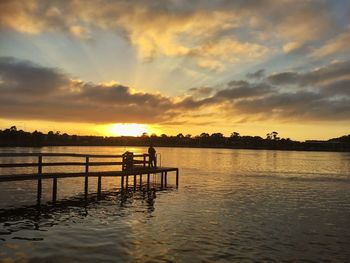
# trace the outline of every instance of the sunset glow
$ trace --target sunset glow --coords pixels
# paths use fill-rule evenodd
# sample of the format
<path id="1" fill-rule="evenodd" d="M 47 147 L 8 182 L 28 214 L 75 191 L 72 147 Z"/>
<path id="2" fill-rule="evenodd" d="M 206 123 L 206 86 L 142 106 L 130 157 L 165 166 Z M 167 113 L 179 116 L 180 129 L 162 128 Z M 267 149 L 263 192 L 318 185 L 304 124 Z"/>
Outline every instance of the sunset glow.
<path id="1" fill-rule="evenodd" d="M 149 133 L 149 131 L 146 126 L 147 125 L 139 124 L 134 124 L 121 123 L 117 124 L 114 124 L 110 126 L 106 129 L 106 134 L 110 136 L 140 136 L 144 133 Z"/>

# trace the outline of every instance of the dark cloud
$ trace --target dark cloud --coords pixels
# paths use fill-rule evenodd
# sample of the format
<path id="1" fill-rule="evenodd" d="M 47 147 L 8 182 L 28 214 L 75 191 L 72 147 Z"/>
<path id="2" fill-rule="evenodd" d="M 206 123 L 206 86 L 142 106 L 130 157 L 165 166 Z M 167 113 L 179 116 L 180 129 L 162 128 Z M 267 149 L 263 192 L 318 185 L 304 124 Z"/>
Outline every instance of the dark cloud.
<path id="1" fill-rule="evenodd" d="M 272 92 L 273 91 L 273 87 L 265 83 L 253 84 L 249 83 L 245 81 L 239 81 L 241 82 L 236 82 L 235 88 L 231 88 L 223 89 L 217 92 L 214 97 L 218 99 L 220 98 L 223 99 L 238 99 L 248 97 L 254 97 L 259 96 L 266 95 Z M 232 86 L 233 86 L 233 82 L 232 81 L 227 85 Z"/>
<path id="2" fill-rule="evenodd" d="M 249 85 L 249 82 L 244 80 L 233 80 L 229 82 L 228 81 L 227 86 L 232 87 L 238 87 L 242 86 Z"/>
<path id="3" fill-rule="evenodd" d="M 215 89 L 210 87 L 200 87 L 198 88 L 190 88 L 189 91 L 192 95 L 192 96 L 197 97 L 206 97 L 210 95 L 214 92 Z"/>
<path id="4" fill-rule="evenodd" d="M 0 91 L 2 95 L 0 98 L 0 118 L 35 119 L 61 121 L 90 122 L 96 123 L 117 122 L 138 122 L 142 123 L 146 122 L 150 123 L 159 122 L 170 119 L 177 114 L 173 111 L 173 104 L 169 98 L 159 95 L 147 93 L 132 93 L 129 87 L 118 85 L 110 85 L 87 83 L 72 80 L 69 76 L 64 74 L 57 69 L 41 67 L 32 63 L 15 59 L 10 57 L 2 57 L 0 60 Z"/>
<path id="5" fill-rule="evenodd" d="M 189 96 L 178 105 L 186 109 L 203 108 L 207 106 L 218 106 L 227 113 L 250 117 L 261 120 L 268 119 L 275 119 L 293 121 L 311 120 L 324 121 L 349 120 L 350 112 L 350 67 L 349 69 L 350 62 L 336 62 L 308 72 L 284 72 L 278 73 L 268 76 L 263 81 L 251 83 L 243 80 L 235 80 L 227 83 L 227 88 L 219 90 L 210 97 L 203 99 L 195 99 Z M 309 89 L 303 89 L 306 85 Z"/>
<path id="6" fill-rule="evenodd" d="M 336 80 L 340 78 L 349 78 L 350 74 L 350 61 L 346 61 L 342 62 L 338 62 L 330 64 L 315 70 L 310 71 L 305 73 L 291 72 L 283 72 L 271 75 L 266 78 L 271 83 L 277 85 L 295 85 L 299 86 L 314 85 L 324 85 L 324 83 L 330 82 Z"/>
<path id="7" fill-rule="evenodd" d="M 38 66 L 28 61 L 19 61 L 11 57 L 1 57 L 0 61 L 1 91 L 3 95 L 7 93 L 31 96 L 45 96 L 58 90 L 69 82 L 66 76 L 56 69 L 52 69 Z"/>
<path id="8" fill-rule="evenodd" d="M 342 96 L 346 96 L 350 97 L 350 76 L 348 79 L 344 79 L 340 80 L 327 84 L 323 86 L 321 92 L 329 96 L 334 96 L 338 95 Z"/>
<path id="9" fill-rule="evenodd" d="M 252 100 L 246 100 L 235 103 L 234 107 L 235 113 L 247 114 L 254 116 L 260 116 L 264 119 L 274 119 L 294 121 L 326 121 L 349 120 L 350 108 L 350 99 L 346 98 L 339 100 L 330 100 L 321 95 L 313 93 L 300 91 L 296 93 L 277 94 L 264 98 L 260 98 Z"/>
<path id="10" fill-rule="evenodd" d="M 295 84 L 299 82 L 299 77 L 298 73 L 292 72 L 281 72 L 283 73 L 279 73 L 268 76 L 268 81 L 275 85 L 276 85 Z"/>
<path id="11" fill-rule="evenodd" d="M 228 82 L 224 89 L 205 88 L 191 89 L 193 93 L 205 93 L 204 97 L 193 94 L 179 101 L 175 99 L 158 94 L 135 92 L 126 86 L 118 84 L 97 84 L 74 80 L 68 75 L 57 69 L 42 67 L 29 62 L 3 56 L 0 60 L 0 118 L 9 119 L 29 119 L 72 122 L 108 123 L 117 122 L 158 123 L 174 123 L 183 121 L 197 123 L 208 122 L 209 117 L 217 120 L 225 116 L 236 116 L 246 120 L 253 118 L 261 120 L 274 119 L 293 121 L 313 120 L 324 121 L 349 120 L 350 112 L 350 95 L 349 91 L 350 81 L 348 73 L 350 62 L 340 62 L 331 64 L 319 69 L 301 73 L 295 72 L 285 72 L 274 74 L 258 82 L 250 82 L 241 80 Z M 211 117 L 207 115 L 209 111 L 204 111 L 209 107 L 214 107 L 210 111 Z M 301 86 L 306 84 L 312 88 L 302 89 Z"/>
<path id="12" fill-rule="evenodd" d="M 214 105 L 220 102 L 220 100 L 218 100 L 214 97 L 205 98 L 203 99 L 199 99 L 199 100 L 192 97 L 187 97 L 175 105 L 178 107 L 178 108 L 186 110 L 194 110 L 198 109 L 203 106 L 207 106 Z"/>
<path id="13" fill-rule="evenodd" d="M 246 76 L 249 78 L 256 79 L 260 79 L 265 76 L 265 70 L 263 69 L 261 69 L 257 71 L 252 73 L 248 73 Z"/>

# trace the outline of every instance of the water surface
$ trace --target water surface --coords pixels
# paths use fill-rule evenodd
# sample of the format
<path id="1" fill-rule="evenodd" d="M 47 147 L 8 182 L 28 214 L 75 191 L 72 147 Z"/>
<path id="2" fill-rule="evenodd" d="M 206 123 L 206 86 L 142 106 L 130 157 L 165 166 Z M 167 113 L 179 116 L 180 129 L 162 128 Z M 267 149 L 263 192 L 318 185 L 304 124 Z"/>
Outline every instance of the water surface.
<path id="1" fill-rule="evenodd" d="M 84 184 L 83 179 L 60 179 L 58 197 L 60 201 L 56 206 L 43 205 L 40 211 L 35 208 L 36 184 L 27 182 L 0 183 L 0 257 L 3 261 L 13 259 L 17 261 L 42 262 L 46 261 L 57 262 L 77 261 L 88 262 L 136 262 L 140 261 L 165 262 L 202 262 L 283 261 L 348 261 L 350 257 L 350 153 L 236 150 L 220 149 L 158 148 L 163 166 L 180 167 L 180 188 L 174 188 L 174 175 L 169 176 L 170 187 L 162 191 L 131 191 L 124 195 L 119 194 L 120 181 L 115 178 L 103 178 L 103 195 L 100 200 L 96 198 L 96 180 L 91 180 L 89 186 L 89 198 L 86 203 L 82 195 Z M 124 147 L 47 147 L 42 149 L 28 148 L 2 148 L 1 152 L 62 152 L 108 154 L 118 154 L 128 150 L 145 153 L 146 148 Z M 51 180 L 44 180 L 43 202 L 51 201 Z M 15 172 L 32 172 L 36 169 L 20 168 Z M 0 169 L 2 175 L 10 170 Z M 23 158 L 18 161 L 33 160 L 29 158 Z M 105 167 L 108 171 L 114 167 Z M 153 178 L 156 183 L 159 178 Z"/>

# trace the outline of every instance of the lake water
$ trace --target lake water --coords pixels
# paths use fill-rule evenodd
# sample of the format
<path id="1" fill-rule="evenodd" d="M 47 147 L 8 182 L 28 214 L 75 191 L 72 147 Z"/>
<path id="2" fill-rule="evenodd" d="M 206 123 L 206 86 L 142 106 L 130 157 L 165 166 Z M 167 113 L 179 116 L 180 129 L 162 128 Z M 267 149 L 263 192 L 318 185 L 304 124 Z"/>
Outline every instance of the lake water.
<path id="1" fill-rule="evenodd" d="M 350 262 L 350 153 L 271 151 L 215 149 L 156 148 L 161 155 L 163 166 L 180 167 L 180 185 L 178 189 L 174 188 L 174 174 L 169 174 L 170 187 L 166 190 L 153 192 L 137 191 L 121 196 L 118 189 L 120 181 L 115 178 L 103 178 L 102 185 L 104 193 L 100 201 L 95 198 L 96 180 L 91 180 L 89 186 L 90 195 L 88 202 L 83 201 L 82 194 L 85 185 L 82 179 L 59 179 L 58 185 L 60 202 L 54 207 L 44 204 L 40 212 L 34 207 L 36 196 L 36 181 L 0 183 L 0 259 L 5 262 L 83 262 L 226 262 L 274 261 L 317 262 L 323 261 Z M 2 148 L 1 152 L 55 152 L 109 154 L 119 154 L 127 150 L 143 153 L 147 148 L 135 147 L 47 147 L 42 149 L 20 148 Z M 43 182 L 43 201 L 49 201 L 51 196 L 51 179 Z M 10 170 L 0 169 L 3 174 Z M 25 161 L 31 158 L 23 158 L 18 161 Z M 2 158 L 3 163 L 10 160 Z M 33 172 L 27 168 L 24 172 Z"/>

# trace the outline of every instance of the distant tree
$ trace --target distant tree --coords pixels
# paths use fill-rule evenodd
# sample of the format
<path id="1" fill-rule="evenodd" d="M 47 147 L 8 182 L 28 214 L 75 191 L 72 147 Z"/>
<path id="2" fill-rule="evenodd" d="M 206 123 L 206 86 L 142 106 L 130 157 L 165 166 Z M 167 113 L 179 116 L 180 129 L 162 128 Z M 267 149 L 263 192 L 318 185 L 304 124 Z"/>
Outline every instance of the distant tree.
<path id="1" fill-rule="evenodd" d="M 177 138 L 184 138 L 184 135 L 182 133 L 178 133 L 180 134 L 176 135 Z"/>
<path id="2" fill-rule="evenodd" d="M 210 137 L 215 138 L 223 138 L 224 137 L 222 133 L 213 133 L 213 135 L 212 133 Z"/>
<path id="3" fill-rule="evenodd" d="M 240 137 L 240 134 L 238 132 L 235 132 L 231 133 L 230 137 L 232 138 L 236 138 Z"/>
<path id="4" fill-rule="evenodd" d="M 207 138 L 211 136 L 207 133 L 201 133 L 200 136 L 202 138 Z"/>
<path id="5" fill-rule="evenodd" d="M 278 132 L 274 131 L 271 133 L 271 135 L 273 139 L 274 140 L 278 140 L 279 138 L 278 136 L 277 138 Z"/>
<path id="6" fill-rule="evenodd" d="M 225 139 L 222 133 L 214 133 L 210 135 L 210 139 L 211 143 L 213 143 L 215 145 L 222 145 L 225 141 Z"/>

